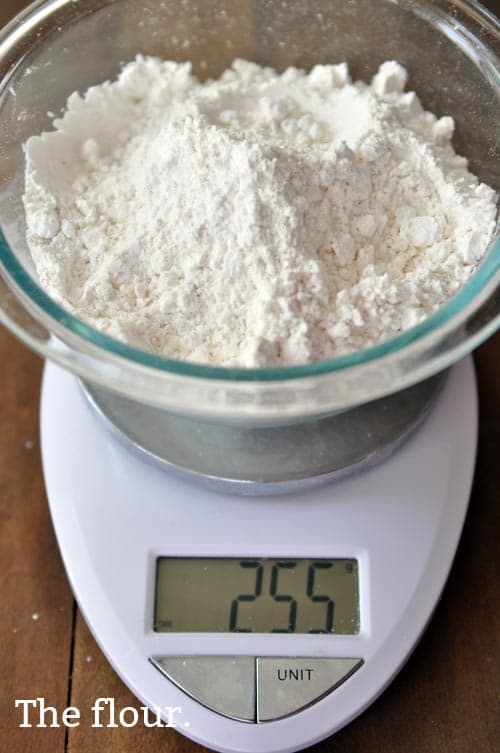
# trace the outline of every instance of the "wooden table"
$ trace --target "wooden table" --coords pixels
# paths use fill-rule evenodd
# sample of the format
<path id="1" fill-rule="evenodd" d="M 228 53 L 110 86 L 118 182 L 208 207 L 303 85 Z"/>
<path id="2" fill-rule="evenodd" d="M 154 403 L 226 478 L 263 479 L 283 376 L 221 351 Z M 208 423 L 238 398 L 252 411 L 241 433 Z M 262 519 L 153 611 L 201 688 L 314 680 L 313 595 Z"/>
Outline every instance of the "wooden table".
<path id="1" fill-rule="evenodd" d="M 92 729 L 89 709 L 97 696 L 114 697 L 118 708 L 138 704 L 110 667 L 91 636 L 72 597 L 56 545 L 45 498 L 39 455 L 38 424 L 38 399 L 42 362 L 4 331 L 0 329 L 0 669 L 0 753 L 174 753 L 178 751 L 196 753 L 202 749 L 171 730 L 138 728 Z M 477 351 L 476 360 L 480 402 L 480 429 L 477 468 L 469 513 L 451 576 L 428 630 L 407 665 L 380 699 L 352 724 L 314 749 L 342 753 L 489 753 L 499 750 L 500 728 L 498 719 L 500 606 L 498 539 L 500 468 L 500 333 Z M 39 698 L 61 710 L 70 704 L 83 710 L 80 728 L 20 729 L 21 713 L 14 706 L 15 699 Z M 0 25 L 25 4 L 22 0 L 1 0 Z"/>

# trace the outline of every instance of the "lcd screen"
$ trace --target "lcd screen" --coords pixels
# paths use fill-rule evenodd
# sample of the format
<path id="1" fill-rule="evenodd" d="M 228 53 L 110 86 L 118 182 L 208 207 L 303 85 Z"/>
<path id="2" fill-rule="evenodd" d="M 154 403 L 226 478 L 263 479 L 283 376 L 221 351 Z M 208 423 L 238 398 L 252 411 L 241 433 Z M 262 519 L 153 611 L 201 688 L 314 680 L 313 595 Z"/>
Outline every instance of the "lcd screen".
<path id="1" fill-rule="evenodd" d="M 154 628 L 155 632 L 197 632 L 314 633 L 354 635 L 359 632 L 359 599 L 358 562 L 354 559 L 282 559 L 258 558 L 239 559 L 219 558 L 165 558 L 157 559 Z"/>

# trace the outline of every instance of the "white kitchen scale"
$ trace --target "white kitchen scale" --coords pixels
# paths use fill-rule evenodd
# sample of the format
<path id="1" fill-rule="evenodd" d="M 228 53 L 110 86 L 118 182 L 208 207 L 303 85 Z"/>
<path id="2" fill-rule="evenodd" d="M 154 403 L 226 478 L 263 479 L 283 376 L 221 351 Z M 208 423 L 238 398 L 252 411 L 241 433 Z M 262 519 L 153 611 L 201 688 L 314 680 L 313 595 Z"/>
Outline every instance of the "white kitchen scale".
<path id="1" fill-rule="evenodd" d="M 163 709 L 163 719 L 192 739 L 215 750 L 266 753 L 297 751 L 330 735 L 360 714 L 385 688 L 405 662 L 429 620 L 448 575 L 464 521 L 473 475 L 477 434 L 476 388 L 471 357 L 454 366 L 431 414 L 403 446 L 381 465 L 312 491 L 282 496 L 251 498 L 211 492 L 177 479 L 146 462 L 112 437 L 87 402 L 76 379 L 52 364 L 46 366 L 42 392 L 41 431 L 44 473 L 54 528 L 75 596 L 93 634 L 116 672 L 145 706 Z"/>

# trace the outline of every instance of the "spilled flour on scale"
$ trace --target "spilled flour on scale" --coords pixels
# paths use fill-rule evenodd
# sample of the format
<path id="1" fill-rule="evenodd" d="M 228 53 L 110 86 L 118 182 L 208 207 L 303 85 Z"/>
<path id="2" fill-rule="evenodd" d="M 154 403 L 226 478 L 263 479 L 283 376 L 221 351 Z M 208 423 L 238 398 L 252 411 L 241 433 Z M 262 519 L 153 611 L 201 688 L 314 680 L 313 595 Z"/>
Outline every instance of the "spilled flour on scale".
<path id="1" fill-rule="evenodd" d="M 360 349 L 395 335 L 424 319 L 451 298 L 473 273 L 491 238 L 496 213 L 494 192 L 468 172 L 466 159 L 456 155 L 451 145 L 454 121 L 424 111 L 415 93 L 405 93 L 407 73 L 397 62 L 384 62 L 370 84 L 351 81 L 346 64 L 317 66 L 309 73 L 291 68 L 282 74 L 239 59 L 218 80 L 201 83 L 191 75 L 191 65 L 140 57 L 123 68 L 116 82 L 94 86 L 83 96 L 71 94 L 64 117 L 54 122 L 55 130 L 27 141 L 25 203 L 29 243 L 41 285 L 65 308 L 112 337 L 172 358 L 211 364 L 251 367 L 308 363 Z"/>

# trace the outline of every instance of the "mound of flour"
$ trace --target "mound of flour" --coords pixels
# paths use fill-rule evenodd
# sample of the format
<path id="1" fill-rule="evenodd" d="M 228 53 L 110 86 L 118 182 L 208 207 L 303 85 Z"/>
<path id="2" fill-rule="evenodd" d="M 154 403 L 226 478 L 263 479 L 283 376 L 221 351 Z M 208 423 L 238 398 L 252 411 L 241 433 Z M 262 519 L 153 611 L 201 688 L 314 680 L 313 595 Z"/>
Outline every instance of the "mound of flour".
<path id="1" fill-rule="evenodd" d="M 475 269 L 487 247 L 495 222 L 495 193 L 467 171 L 467 162 L 452 151 L 453 119 L 425 113 L 415 93 L 405 93 L 406 71 L 394 61 L 383 64 L 370 84 L 351 82 L 346 64 L 317 66 L 309 73 L 291 68 L 282 74 L 239 60 L 217 80 L 201 84 L 186 65 L 140 57 L 125 67 L 117 81 L 91 88 L 85 95 L 71 94 L 64 117 L 54 122 L 55 131 L 31 138 L 26 145 L 25 204 L 29 243 L 41 284 L 53 298 L 86 322 L 121 340 L 177 359 L 222 365 L 263 366 L 306 363 L 363 348 L 401 332 L 429 315 L 455 294 Z"/>

